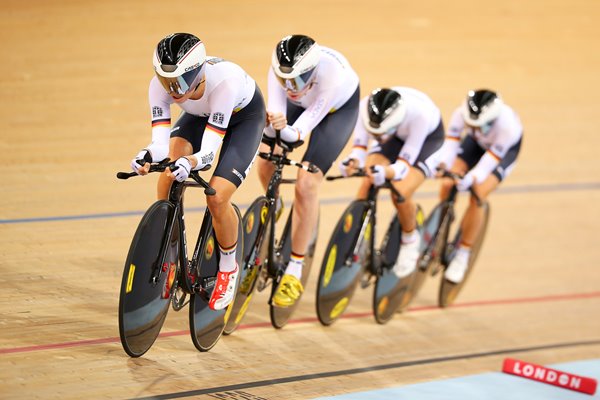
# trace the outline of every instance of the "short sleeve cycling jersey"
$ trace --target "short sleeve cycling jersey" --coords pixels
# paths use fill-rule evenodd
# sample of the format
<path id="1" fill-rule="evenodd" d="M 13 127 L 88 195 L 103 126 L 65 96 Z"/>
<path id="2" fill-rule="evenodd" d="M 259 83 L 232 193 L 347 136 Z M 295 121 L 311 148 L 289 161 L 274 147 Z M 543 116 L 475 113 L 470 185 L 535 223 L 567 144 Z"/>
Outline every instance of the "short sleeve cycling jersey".
<path id="1" fill-rule="evenodd" d="M 286 114 L 287 108 L 287 101 L 305 109 L 291 127 L 297 131 L 300 140 L 304 139 L 323 119 L 328 113 L 333 112 L 341 107 L 347 102 L 357 89 L 359 81 L 358 76 L 344 56 L 335 50 L 321 46 L 321 58 L 315 71 L 316 75 L 304 95 L 296 100 L 286 95 L 286 91 L 278 82 L 272 69 L 269 70 L 268 79 L 268 111 Z"/>

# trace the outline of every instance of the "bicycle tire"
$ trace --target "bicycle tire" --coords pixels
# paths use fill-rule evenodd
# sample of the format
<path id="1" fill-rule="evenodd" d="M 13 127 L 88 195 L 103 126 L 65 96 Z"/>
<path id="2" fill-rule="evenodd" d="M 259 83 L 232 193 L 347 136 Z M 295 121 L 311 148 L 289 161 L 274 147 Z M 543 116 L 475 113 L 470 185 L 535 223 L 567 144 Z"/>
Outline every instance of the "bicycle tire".
<path id="1" fill-rule="evenodd" d="M 272 304 L 272 298 L 276 291 L 282 275 L 277 277 L 277 281 L 273 282 L 273 286 L 270 299 L 270 317 L 273 328 L 280 329 L 286 325 L 301 301 L 302 295 L 297 299 L 294 305 L 285 308 L 281 307 L 277 307 Z M 285 266 L 289 260 L 291 253 L 291 224 L 293 212 L 293 204 L 292 206 L 278 246 L 281 260 Z M 301 283 L 305 289 L 314 257 L 319 228 L 319 223 L 320 217 L 318 217 L 317 224 L 311 241 L 306 252 L 302 272 Z"/>
<path id="2" fill-rule="evenodd" d="M 265 196 L 260 196 L 248 207 L 242 219 L 242 225 L 244 228 L 244 254 L 241 256 L 243 261 L 240 267 L 239 285 L 235 300 L 232 304 L 232 310 L 223 332 L 224 335 L 229 335 L 235 331 L 243 319 L 251 301 L 254 292 L 259 271 L 264 261 L 260 255 L 260 248 L 262 238 L 258 238 L 260 229 L 267 221 L 268 206 L 269 202 Z M 267 233 L 267 230 L 263 230 L 263 235 Z"/>
<path id="3" fill-rule="evenodd" d="M 316 310 L 319 321 L 326 326 L 331 325 L 341 316 L 348 306 L 364 271 L 365 257 L 373 232 L 372 218 L 361 233 L 368 208 L 368 202 L 363 200 L 354 200 L 348 206 L 338 220 L 324 254 L 323 260 L 319 274 L 316 296 Z M 356 254 L 351 254 L 360 240 L 361 245 Z M 349 266 L 346 261 L 351 261 Z"/>
<path id="4" fill-rule="evenodd" d="M 428 216 L 423 225 L 421 248 L 421 253 L 417 263 L 417 268 L 411 288 L 411 298 L 416 297 L 426 279 L 432 272 L 432 268 L 433 264 L 436 259 L 434 250 L 441 248 L 441 242 L 435 242 L 442 240 L 444 236 L 443 231 L 441 235 L 438 234 L 442 223 L 443 216 L 443 203 L 439 203 L 431 212 Z M 429 261 L 424 260 L 429 257 Z"/>
<path id="5" fill-rule="evenodd" d="M 380 248 L 381 252 L 380 271 L 378 271 L 373 298 L 373 313 L 376 321 L 380 324 L 386 324 L 393 316 L 395 312 L 402 311 L 409 304 L 413 297 L 411 289 L 416 270 L 410 274 L 402 278 L 398 278 L 393 271 L 393 267 L 396 261 L 400 251 L 401 235 L 401 225 L 396 214 L 394 215 L 385 235 Z M 416 215 L 417 229 L 422 236 L 424 215 L 421 207 L 417 204 Z"/>
<path id="6" fill-rule="evenodd" d="M 126 353 L 132 357 L 139 357 L 149 350 L 158 336 L 165 320 L 169 308 L 173 282 L 176 275 L 178 266 L 179 226 L 177 222 L 173 225 L 172 232 L 167 251 L 162 260 L 160 252 L 172 219 L 174 215 L 174 206 L 166 200 L 160 200 L 151 205 L 142 218 L 134 235 L 126 260 L 120 289 L 119 308 L 119 328 L 121 343 Z M 160 268 L 167 267 L 160 273 L 158 282 L 153 283 L 152 278 L 156 268 Z"/>
<path id="7" fill-rule="evenodd" d="M 218 341 L 221 337 L 232 308 L 235 298 L 229 306 L 222 310 L 213 310 L 208 306 L 211 290 L 208 290 L 206 296 L 199 294 L 192 294 L 190 302 L 189 318 L 190 332 L 195 347 L 202 352 L 209 351 Z M 199 234 L 201 238 L 200 253 L 197 270 L 201 281 L 207 278 L 214 278 L 218 272 L 219 258 L 218 243 L 212 227 L 212 216 L 207 208 Z M 242 266 L 243 248 L 244 241 L 241 215 L 237 206 L 233 205 L 238 219 L 238 246 L 236 250 L 236 262 Z"/>
<path id="8" fill-rule="evenodd" d="M 452 305 L 463 288 L 474 267 L 481 249 L 487 230 L 489 220 L 490 210 L 489 204 L 485 203 L 482 207 L 484 207 L 484 213 L 483 222 L 479 233 L 472 247 L 467 270 L 462 281 L 458 283 L 451 282 L 443 277 L 441 281 L 438 299 L 438 305 L 443 308 Z M 459 230 L 456 234 L 449 252 L 448 260 L 450 260 L 453 256 L 454 251 L 460 242 L 462 232 Z"/>

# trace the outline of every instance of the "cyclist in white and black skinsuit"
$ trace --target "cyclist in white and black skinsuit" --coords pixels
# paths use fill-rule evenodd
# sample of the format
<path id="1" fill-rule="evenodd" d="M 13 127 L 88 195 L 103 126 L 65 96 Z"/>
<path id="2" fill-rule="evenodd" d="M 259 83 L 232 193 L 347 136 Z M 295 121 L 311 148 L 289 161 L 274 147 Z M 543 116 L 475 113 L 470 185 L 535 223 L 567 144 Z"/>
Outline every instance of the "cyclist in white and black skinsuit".
<path id="1" fill-rule="evenodd" d="M 258 149 L 265 124 L 266 109 L 262 95 L 254 80 L 238 65 L 218 58 L 206 56 L 204 44 L 196 36 L 185 33 L 175 33 L 162 39 L 155 50 L 153 60 L 156 76 L 151 79 L 149 90 L 149 99 L 152 122 L 152 142 L 131 161 L 132 169 L 142 175 L 148 174 L 150 162 L 160 161 L 168 156 L 178 167 L 173 171 L 167 169 L 159 178 L 157 191 L 159 199 L 167 199 L 172 180 L 184 181 L 192 170 L 204 170 L 217 163 L 214 173 L 209 183 L 216 190 L 216 195 L 207 197 L 207 204 L 213 219 L 213 225 L 220 249 L 219 273 L 208 305 L 214 309 L 223 309 L 233 300 L 239 269 L 235 260 L 238 218 L 231 204 L 231 197 L 248 173 Z M 177 104 L 183 111 L 172 129 L 170 105 Z M 218 161 L 214 158 L 220 146 L 221 150 Z"/>
<path id="2" fill-rule="evenodd" d="M 315 174 L 300 169 L 297 176 L 292 222 L 292 254 L 281 282 L 273 298 L 275 306 L 286 307 L 293 305 L 303 291 L 301 281 L 303 260 L 317 223 L 319 205 L 318 192 L 324 176 L 349 140 L 358 114 L 359 94 L 359 78 L 343 55 L 332 49 L 319 45 L 310 37 L 303 35 L 292 35 L 284 38 L 277 44 L 272 56 L 272 66 L 268 75 L 268 125 L 265 131 L 266 136 L 275 137 L 275 130 L 280 130 L 282 139 L 287 142 L 305 140 L 311 134 L 307 149 L 302 159 L 304 163 L 313 163 L 321 170 Z M 265 189 L 273 172 L 273 164 L 259 158 L 258 164 L 260 178 Z M 268 148 L 263 144 L 263 151 Z"/>
<path id="3" fill-rule="evenodd" d="M 427 177 L 434 176 L 444 138 L 444 129 L 439 108 L 435 104 L 426 94 L 411 88 L 397 86 L 390 88 L 380 88 L 375 90 L 361 101 L 359 119 L 355 128 L 353 149 L 349 156 L 340 163 L 340 170 L 344 176 L 353 173 L 356 168 L 366 168 L 368 178 L 364 179 L 359 190 L 357 197 L 365 200 L 371 185 L 381 186 L 387 178 L 392 181 L 394 188 L 404 197 L 404 201 L 395 205 L 402 228 L 400 252 L 392 270 L 400 279 L 409 275 L 415 270 L 419 254 L 421 237 L 417 230 L 416 205 L 412 199 L 414 193 Z M 367 152 L 370 137 L 375 139 L 372 148 Z"/>
<path id="4" fill-rule="evenodd" d="M 520 150 L 523 128 L 518 115 L 512 108 L 505 104 L 498 94 L 491 90 L 481 89 L 468 92 L 465 102 L 453 112 L 450 122 L 448 135 L 443 147 L 443 163 L 447 166 L 451 166 L 450 171 L 464 177 L 456 183 L 459 191 L 467 191 L 471 186 L 483 202 L 513 170 Z M 445 272 L 445 278 L 456 283 L 461 282 L 467 269 L 470 249 L 479 231 L 483 218 L 483 210 L 472 197 L 462 221 L 462 236 L 458 251 Z M 443 182 L 440 195 L 442 199 L 446 198 L 454 182 L 448 179 Z M 461 135 L 464 131 L 467 135 L 461 140 Z"/>

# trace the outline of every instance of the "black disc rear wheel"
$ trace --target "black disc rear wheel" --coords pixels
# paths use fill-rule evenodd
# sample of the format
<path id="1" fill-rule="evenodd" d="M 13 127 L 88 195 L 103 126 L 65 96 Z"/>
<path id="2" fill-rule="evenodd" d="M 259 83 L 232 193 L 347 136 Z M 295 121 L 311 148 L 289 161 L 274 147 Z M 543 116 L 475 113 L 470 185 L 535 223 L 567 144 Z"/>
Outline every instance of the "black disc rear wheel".
<path id="1" fill-rule="evenodd" d="M 291 307 L 278 307 L 270 304 L 270 317 L 272 325 L 278 329 L 283 328 L 287 323 L 291 317 L 301 300 L 301 295 Z M 291 253 L 291 223 L 293 212 L 293 206 L 292 206 L 279 244 L 281 259 L 286 265 L 289 260 Z M 318 234 L 319 224 L 317 221 L 317 225 L 313 234 L 313 238 L 309 244 L 304 260 L 302 272 L 301 283 L 305 289 L 313 260 Z M 281 276 L 277 276 L 277 282 L 273 282 L 273 287 L 271 297 L 275 294 Z"/>
<path id="2" fill-rule="evenodd" d="M 473 270 L 484 240 L 488 224 L 490 211 L 489 204 L 487 203 L 482 206 L 484 209 L 484 213 L 483 222 L 479 233 L 471 249 L 468 265 L 468 268 L 463 279 L 460 283 L 454 283 L 442 277 L 438 300 L 439 307 L 447 307 L 454 303 L 456 298 L 464 286 L 469 276 Z M 452 258 L 454 251 L 460 242 L 461 236 L 461 231 L 458 231 L 449 251 L 448 261 Z"/>
<path id="3" fill-rule="evenodd" d="M 401 311 L 408 306 L 413 297 L 411 289 L 417 270 L 406 276 L 400 278 L 394 273 L 393 268 L 400 252 L 401 234 L 402 230 L 397 216 L 394 216 L 384 237 L 381 248 L 381 260 L 374 292 L 373 305 L 374 317 L 378 323 L 383 324 L 389 321 L 393 316 L 395 312 Z M 417 205 L 416 218 L 418 231 L 422 236 L 422 230 L 424 217 L 421 207 Z"/>
<path id="4" fill-rule="evenodd" d="M 173 283 L 177 274 L 179 241 L 178 223 L 174 223 L 165 254 L 162 258 L 160 252 L 175 211 L 173 205 L 167 201 L 161 200 L 153 204 L 147 211 L 139 224 L 131 244 L 125 264 L 120 291 L 119 308 L 119 329 L 121 342 L 126 353 L 132 357 L 138 357 L 144 354 L 152 345 L 158 336 L 168 312 Z"/>
<path id="5" fill-rule="evenodd" d="M 319 275 L 316 297 L 317 314 L 320 322 L 324 325 L 330 325 L 338 319 L 346 309 L 364 272 L 364 267 L 368 249 L 373 231 L 371 218 L 365 223 L 368 206 L 367 202 L 363 200 L 355 200 L 349 205 L 340 218 L 334 230 L 325 252 Z"/>
<path id="6" fill-rule="evenodd" d="M 268 207 L 268 199 L 262 195 L 254 201 L 246 211 L 242 220 L 242 224 L 244 231 L 244 253 L 242 257 L 243 262 L 240 265 L 240 282 L 235 300 L 232 305 L 232 310 L 223 333 L 227 335 L 231 334 L 238 326 L 241 322 L 249 306 L 255 288 L 259 270 L 264 261 L 260 252 L 260 245 L 259 240 L 265 240 L 264 236 L 267 232 L 263 228 L 267 221 Z M 259 238 L 261 232 L 263 237 Z"/>
<path id="7" fill-rule="evenodd" d="M 208 301 L 212 292 L 212 287 L 204 295 L 200 294 L 193 294 L 190 303 L 189 320 L 191 337 L 194 344 L 197 349 L 204 352 L 209 350 L 217 343 L 221 336 L 231 312 L 235 299 L 232 302 L 228 307 L 222 310 L 213 310 L 208 306 Z M 198 270 L 200 274 L 198 278 L 201 282 L 207 279 L 214 279 L 217 274 L 219 263 L 219 257 L 218 244 L 212 226 L 212 217 L 207 209 L 202 225 L 200 233 L 203 239 L 201 245 Z M 234 208 L 238 217 L 238 244 L 236 252 L 236 260 L 238 267 L 242 265 L 243 251 L 243 241 L 242 219 L 238 208 L 234 204 Z M 237 283 L 239 286 L 239 278 Z"/>
<path id="8" fill-rule="evenodd" d="M 441 258 L 439 254 L 443 249 L 446 236 L 444 232 L 445 231 L 447 222 L 444 222 L 444 227 L 440 226 L 444 217 L 442 204 L 438 204 L 431 212 L 425 221 L 423 226 L 421 246 L 421 254 L 417 263 L 417 268 L 411 288 L 411 298 L 416 297 L 422 286 L 427 276 L 431 275 L 432 271 L 441 267 L 433 265 L 439 263 Z"/>

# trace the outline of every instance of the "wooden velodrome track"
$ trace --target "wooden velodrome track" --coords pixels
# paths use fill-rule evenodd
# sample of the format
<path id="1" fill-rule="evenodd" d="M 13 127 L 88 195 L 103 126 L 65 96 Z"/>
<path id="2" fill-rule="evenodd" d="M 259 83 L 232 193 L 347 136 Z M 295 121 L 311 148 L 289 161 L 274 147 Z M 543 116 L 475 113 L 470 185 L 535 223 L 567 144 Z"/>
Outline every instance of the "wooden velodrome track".
<path id="1" fill-rule="evenodd" d="M 3 174 L 0 207 L 0 398 L 70 398 L 203 397 L 259 399 L 308 398 L 374 389 L 498 370 L 505 355 L 545 364 L 600 357 L 600 241 L 600 168 L 598 164 L 600 91 L 600 3 L 592 0 L 560 1 L 400 1 L 204 2 L 3 0 L 1 13 L 0 118 L 5 121 L 0 136 L 0 149 Z M 117 303 L 123 264 L 132 235 L 143 211 L 154 199 L 156 177 L 117 182 L 115 172 L 127 169 L 132 156 L 150 140 L 146 87 L 152 75 L 151 54 L 158 39 L 173 31 L 192 31 L 205 41 L 209 53 L 241 64 L 266 92 L 266 75 L 273 45 L 287 33 L 305 33 L 345 54 L 359 73 L 363 95 L 376 86 L 407 85 L 426 91 L 439 105 L 446 120 L 470 87 L 487 86 L 497 89 L 521 115 L 525 128 L 524 146 L 515 172 L 492 199 L 492 220 L 478 266 L 456 307 L 444 310 L 435 308 L 438 279 L 428 281 L 410 310 L 381 327 L 370 316 L 372 289 L 356 293 L 346 318 L 327 328 L 319 325 L 314 312 L 315 270 L 294 322 L 279 332 L 269 326 L 265 292 L 255 300 L 240 330 L 222 339 L 210 353 L 196 352 L 187 332 L 187 311 L 170 314 L 154 347 L 139 360 L 127 357 L 118 340 Z M 323 184 L 320 238 L 315 259 L 318 267 L 333 225 L 354 193 L 354 182 Z M 260 192 L 255 170 L 234 199 L 244 207 Z M 427 212 L 435 205 L 437 184 L 428 181 L 418 199 Z M 197 211 L 187 216 L 193 230 L 202 215 Z M 200 208 L 204 203 L 200 196 L 188 196 L 189 203 Z M 383 221 L 391 217 L 391 206 L 382 206 Z"/>

